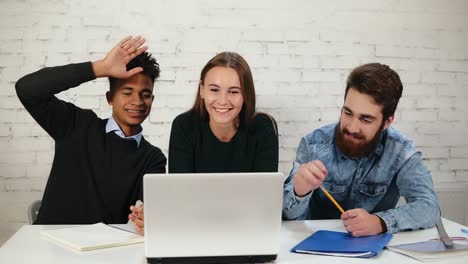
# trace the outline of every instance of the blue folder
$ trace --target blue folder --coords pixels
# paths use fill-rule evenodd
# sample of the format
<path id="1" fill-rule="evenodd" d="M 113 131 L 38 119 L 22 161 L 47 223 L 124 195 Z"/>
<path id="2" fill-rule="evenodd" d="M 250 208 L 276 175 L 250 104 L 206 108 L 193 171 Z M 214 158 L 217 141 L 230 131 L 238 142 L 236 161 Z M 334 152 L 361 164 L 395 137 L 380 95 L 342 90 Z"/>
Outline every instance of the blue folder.
<path id="1" fill-rule="evenodd" d="M 392 238 L 392 234 L 387 233 L 363 237 L 354 237 L 347 233 L 323 230 L 319 230 L 307 238 L 291 249 L 292 252 L 299 253 L 347 257 L 356 257 L 367 258 L 375 256 L 387 245 Z"/>

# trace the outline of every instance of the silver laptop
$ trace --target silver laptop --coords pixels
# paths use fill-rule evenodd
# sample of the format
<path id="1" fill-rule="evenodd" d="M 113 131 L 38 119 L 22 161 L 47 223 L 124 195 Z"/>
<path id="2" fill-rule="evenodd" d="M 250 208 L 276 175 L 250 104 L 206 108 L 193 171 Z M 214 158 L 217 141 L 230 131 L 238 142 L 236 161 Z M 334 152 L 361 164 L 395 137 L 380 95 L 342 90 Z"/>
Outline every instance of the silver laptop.
<path id="1" fill-rule="evenodd" d="M 210 174 L 148 174 L 144 176 L 145 232 L 145 253 L 149 263 L 173 263 L 178 262 L 201 263 L 265 262 L 274 260 L 279 252 L 283 185 L 284 176 L 280 173 L 212 173 Z"/>

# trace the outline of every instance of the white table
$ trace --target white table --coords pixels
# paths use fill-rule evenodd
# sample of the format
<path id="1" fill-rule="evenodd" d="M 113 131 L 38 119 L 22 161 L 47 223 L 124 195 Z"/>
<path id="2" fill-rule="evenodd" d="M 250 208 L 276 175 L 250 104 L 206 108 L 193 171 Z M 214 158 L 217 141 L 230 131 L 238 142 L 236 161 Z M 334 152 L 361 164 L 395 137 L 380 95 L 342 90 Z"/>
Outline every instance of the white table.
<path id="1" fill-rule="evenodd" d="M 49 241 L 41 237 L 40 230 L 61 228 L 65 226 L 55 226 L 25 225 L 0 248 L 0 263 L 33 263 L 37 264 L 48 263 L 107 263 L 111 264 L 122 263 L 147 263 L 144 254 L 144 245 L 140 244 L 85 252 L 80 252 Z M 315 220 L 313 221 L 293 221 L 283 222 L 281 234 L 281 248 L 276 263 L 306 264 L 317 263 L 386 263 L 391 264 L 414 263 L 423 263 L 411 258 L 386 250 L 376 257 L 368 259 L 333 257 L 290 253 L 289 249 L 314 232 L 321 229 L 341 231 L 345 231 L 340 220 Z M 430 229 L 395 234 L 389 245 L 416 242 L 438 237 L 436 229 Z M 449 236 L 468 236 L 460 231 L 461 228 L 468 228 L 448 220 L 443 221 Z M 451 258 L 437 263 L 468 263 L 465 258 Z"/>

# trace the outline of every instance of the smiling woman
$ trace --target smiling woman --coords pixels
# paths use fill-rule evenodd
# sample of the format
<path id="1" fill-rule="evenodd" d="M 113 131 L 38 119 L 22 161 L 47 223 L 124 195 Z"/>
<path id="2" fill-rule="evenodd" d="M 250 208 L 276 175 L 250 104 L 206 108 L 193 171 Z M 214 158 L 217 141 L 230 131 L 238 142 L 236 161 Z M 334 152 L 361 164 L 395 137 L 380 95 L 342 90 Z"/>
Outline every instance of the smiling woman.
<path id="1" fill-rule="evenodd" d="M 198 90 L 194 105 L 190 110 L 177 116 L 173 122 L 169 145 L 169 173 L 204 173 L 227 172 L 276 172 L 278 168 L 278 135 L 275 120 L 267 114 L 255 112 L 255 91 L 252 75 L 248 64 L 238 53 L 224 52 L 215 56 L 206 64 L 201 73 Z M 131 207 L 132 212 L 129 216 L 136 226 L 137 231 L 143 234 L 144 226 L 143 206 L 137 207 Z"/>
<path id="2" fill-rule="evenodd" d="M 239 78 L 237 73 L 233 68 L 217 66 L 211 69 L 207 74 L 204 81 L 200 83 L 200 88 L 199 93 L 204 102 L 205 108 L 210 118 L 209 124 L 212 131 L 220 141 L 229 142 L 236 132 L 239 125 L 239 116 L 244 102 Z"/>
<path id="3" fill-rule="evenodd" d="M 248 64 L 239 54 L 231 52 L 224 52 L 215 56 L 206 64 L 201 73 L 197 95 L 194 105 L 191 110 L 178 116 L 173 122 L 169 147 L 169 172 L 267 172 L 278 171 L 278 139 L 275 121 L 267 114 L 255 112 L 255 90 L 252 75 Z"/>

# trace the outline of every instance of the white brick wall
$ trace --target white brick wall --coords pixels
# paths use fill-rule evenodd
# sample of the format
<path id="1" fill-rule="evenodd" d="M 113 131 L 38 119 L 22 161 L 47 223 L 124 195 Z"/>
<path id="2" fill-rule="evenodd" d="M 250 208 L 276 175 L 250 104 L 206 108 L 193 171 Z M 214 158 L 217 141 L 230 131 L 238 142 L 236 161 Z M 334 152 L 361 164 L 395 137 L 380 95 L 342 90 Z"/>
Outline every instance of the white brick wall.
<path id="1" fill-rule="evenodd" d="M 296 0 L 286 1 L 268 0 L 246 1 L 225 0 L 181 1 L 166 0 L 128 1 L 73 1 L 5 0 L 0 2 L 0 212 L 0 245 L 27 220 L 26 208 L 32 200 L 41 198 L 53 157 L 53 142 L 21 106 L 14 92 L 14 83 L 20 77 L 42 67 L 98 59 L 123 36 L 130 34 L 141 34 L 148 38 L 149 49 L 158 59 L 162 69 L 161 79 L 156 85 L 156 98 L 151 115 L 144 127 L 147 138 L 167 152 L 171 120 L 192 105 L 200 70 L 207 60 L 217 53 L 225 50 L 236 51 L 243 55 L 252 67 L 258 95 L 258 109 L 271 113 L 277 119 L 280 133 L 280 172 L 289 172 L 300 137 L 317 127 L 337 120 L 343 95 L 344 81 L 351 68 L 363 63 L 376 61 L 386 63 L 399 72 L 405 85 L 404 95 L 397 114 L 395 126 L 408 133 L 421 148 L 428 166 L 433 174 L 436 185 L 445 184 L 464 185 L 468 184 L 468 69 L 468 3 L 464 0 L 420 0 L 400 1 L 394 0 L 326 1 Z M 104 96 L 108 84 L 106 80 L 96 80 L 59 96 L 80 106 L 94 109 L 100 116 L 107 117 L 110 111 Z"/>

